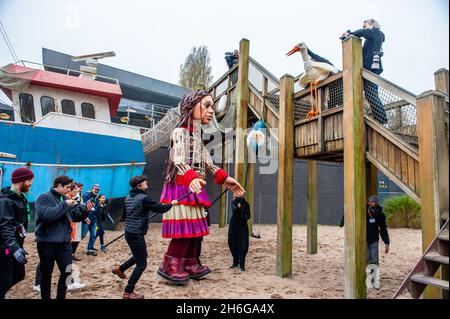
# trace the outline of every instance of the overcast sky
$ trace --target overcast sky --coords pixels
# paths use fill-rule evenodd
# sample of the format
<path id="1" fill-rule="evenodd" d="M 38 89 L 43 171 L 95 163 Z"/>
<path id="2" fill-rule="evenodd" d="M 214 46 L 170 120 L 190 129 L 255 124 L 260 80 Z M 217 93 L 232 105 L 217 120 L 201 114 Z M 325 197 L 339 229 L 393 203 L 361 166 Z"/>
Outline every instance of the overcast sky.
<path id="1" fill-rule="evenodd" d="M 386 36 L 383 77 L 417 94 L 434 87 L 433 73 L 441 67 L 449 68 L 449 33 L 448 0 L 371 0 L 367 1 L 349 0 L 317 0 L 311 1 L 263 0 L 255 1 L 233 0 L 219 1 L 169 0 L 149 1 L 27 0 L 0 0 L 0 18 L 20 59 L 42 62 L 42 47 L 74 55 L 111 51 L 116 51 L 116 57 L 104 59 L 102 63 L 173 83 L 178 83 L 179 68 L 192 46 L 205 45 L 209 48 L 214 79 L 219 78 L 227 69 L 223 53 L 238 48 L 240 38 L 250 39 L 250 55 L 278 77 L 286 73 L 297 75 L 304 70 L 300 55 L 286 57 L 285 53 L 297 43 L 303 41 L 316 53 L 330 59 L 338 68 L 342 66 L 341 42 L 338 38 L 344 30 L 360 28 L 364 19 L 373 17 L 379 20 Z M 0 66 L 12 62 L 12 58 L 3 39 L 0 37 Z"/>

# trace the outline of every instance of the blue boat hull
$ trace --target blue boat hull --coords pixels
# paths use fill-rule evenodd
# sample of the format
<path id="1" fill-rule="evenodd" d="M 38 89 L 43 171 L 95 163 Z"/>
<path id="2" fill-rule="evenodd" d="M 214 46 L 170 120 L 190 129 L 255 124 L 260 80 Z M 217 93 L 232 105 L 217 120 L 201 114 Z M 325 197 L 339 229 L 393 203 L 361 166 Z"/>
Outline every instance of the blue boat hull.
<path id="1" fill-rule="evenodd" d="M 40 194 L 49 190 L 55 177 L 62 174 L 67 175 L 84 184 L 86 189 L 95 183 L 101 184 L 101 191 L 108 198 L 118 198 L 125 197 L 129 190 L 128 181 L 132 176 L 142 174 L 145 166 L 145 159 L 141 141 L 111 136 L 58 129 L 46 128 L 1 121 L 0 126 L 0 153 L 7 153 L 15 155 L 15 158 L 0 158 L 0 169 L 2 170 L 1 187 L 10 186 L 12 171 L 18 167 L 25 166 L 29 167 L 35 174 L 34 184 L 28 195 L 30 202 L 34 202 Z"/>

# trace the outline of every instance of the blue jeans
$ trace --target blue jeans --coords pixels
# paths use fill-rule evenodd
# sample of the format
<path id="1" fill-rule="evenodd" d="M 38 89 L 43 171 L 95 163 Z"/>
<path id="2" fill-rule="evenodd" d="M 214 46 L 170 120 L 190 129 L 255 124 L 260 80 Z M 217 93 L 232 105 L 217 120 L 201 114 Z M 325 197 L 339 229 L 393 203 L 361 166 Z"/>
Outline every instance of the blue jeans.
<path id="1" fill-rule="evenodd" d="M 88 225 L 89 235 L 89 240 L 87 248 L 88 251 L 93 250 L 96 239 L 96 228 L 97 224 L 98 223 L 90 221 L 92 222 Z"/>
<path id="2" fill-rule="evenodd" d="M 379 248 L 379 242 L 377 241 L 375 242 L 370 242 L 372 243 L 367 242 L 366 259 L 366 264 L 374 264 L 378 265 L 379 263 L 379 257 L 378 252 Z"/>
<path id="3" fill-rule="evenodd" d="M 89 230 L 88 228 L 88 224 L 83 221 L 82 224 L 81 239 L 84 239 L 86 236 Z"/>

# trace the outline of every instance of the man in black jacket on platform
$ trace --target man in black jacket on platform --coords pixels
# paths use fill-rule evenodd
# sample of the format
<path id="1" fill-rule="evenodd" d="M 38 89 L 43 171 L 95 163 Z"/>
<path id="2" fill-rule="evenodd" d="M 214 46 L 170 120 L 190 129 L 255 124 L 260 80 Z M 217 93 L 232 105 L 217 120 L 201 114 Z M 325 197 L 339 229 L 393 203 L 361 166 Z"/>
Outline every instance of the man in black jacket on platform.
<path id="1" fill-rule="evenodd" d="M 30 211 L 27 199 L 25 195 L 32 186 L 34 175 L 32 171 L 26 168 L 18 168 L 12 172 L 11 179 L 12 185 L 1 190 L 0 195 L 0 299 L 4 299 L 7 291 L 16 284 L 24 279 L 25 275 L 25 264 L 27 261 L 26 257 L 27 253 L 23 247 L 27 229 Z"/>
<path id="2" fill-rule="evenodd" d="M 143 176 L 135 176 L 128 182 L 132 188 L 125 200 L 125 238 L 132 252 L 132 257 L 119 266 L 112 269 L 112 272 L 122 279 L 126 279 L 125 271 L 135 265 L 136 266 L 132 273 L 124 292 L 123 299 L 143 299 L 145 295 L 134 292 L 135 286 L 147 266 L 147 252 L 145 238 L 148 228 L 149 211 L 162 214 L 170 210 L 172 206 L 178 203 L 172 200 L 172 204 L 162 204 L 153 200 L 153 199 L 145 193 L 148 188 L 147 182 L 147 178 L 144 174 Z"/>
<path id="3" fill-rule="evenodd" d="M 93 206 L 92 202 L 85 205 L 79 205 L 74 199 L 67 199 L 66 194 L 70 191 L 73 180 L 66 176 L 62 175 L 55 178 L 53 182 L 53 188 L 48 192 L 40 195 L 37 200 L 35 205 L 36 217 L 36 232 L 37 248 L 40 260 L 41 282 L 40 286 L 42 299 L 51 299 L 51 280 L 55 261 L 60 271 L 56 299 L 65 299 L 67 287 L 72 281 L 68 278 L 72 271 L 71 222 L 79 222 L 87 218 L 89 211 Z"/>

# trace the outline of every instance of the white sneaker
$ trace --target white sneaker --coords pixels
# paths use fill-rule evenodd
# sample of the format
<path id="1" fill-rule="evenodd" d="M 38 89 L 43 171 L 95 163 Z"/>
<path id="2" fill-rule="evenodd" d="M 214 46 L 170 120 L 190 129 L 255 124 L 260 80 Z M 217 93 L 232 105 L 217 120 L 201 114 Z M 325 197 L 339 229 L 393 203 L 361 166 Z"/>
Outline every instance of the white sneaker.
<path id="1" fill-rule="evenodd" d="M 67 291 L 71 291 L 80 290 L 86 287 L 86 284 L 82 283 L 75 282 L 73 283 L 68 286 Z"/>
<path id="2" fill-rule="evenodd" d="M 33 286 L 33 291 L 40 293 L 41 292 L 40 285 L 36 285 L 38 286 Z"/>

